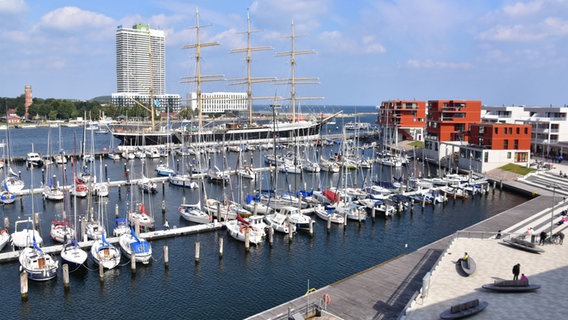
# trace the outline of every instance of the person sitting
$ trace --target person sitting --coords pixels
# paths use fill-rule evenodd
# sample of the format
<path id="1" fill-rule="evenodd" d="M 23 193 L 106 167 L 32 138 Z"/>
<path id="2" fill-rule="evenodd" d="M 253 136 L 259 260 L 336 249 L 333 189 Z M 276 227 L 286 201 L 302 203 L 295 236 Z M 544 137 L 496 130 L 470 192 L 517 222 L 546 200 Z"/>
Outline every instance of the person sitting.
<path id="1" fill-rule="evenodd" d="M 523 281 L 528 281 L 528 278 L 525 276 L 524 272 L 521 276 L 520 280 Z"/>
<path id="2" fill-rule="evenodd" d="M 562 216 L 561 220 L 557 223 L 557 225 L 561 225 L 566 222 L 566 216 Z"/>
<path id="3" fill-rule="evenodd" d="M 462 258 L 463 261 L 467 261 L 468 259 L 468 254 L 466 251 L 464 255 Z"/>

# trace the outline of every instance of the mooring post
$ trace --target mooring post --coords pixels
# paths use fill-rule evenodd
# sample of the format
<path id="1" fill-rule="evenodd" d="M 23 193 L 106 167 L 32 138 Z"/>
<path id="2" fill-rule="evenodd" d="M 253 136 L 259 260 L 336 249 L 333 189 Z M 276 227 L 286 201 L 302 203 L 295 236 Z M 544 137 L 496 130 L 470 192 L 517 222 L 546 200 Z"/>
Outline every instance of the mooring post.
<path id="1" fill-rule="evenodd" d="M 219 258 L 222 258 L 223 256 L 223 238 L 219 238 Z"/>
<path id="2" fill-rule="evenodd" d="M 103 265 L 100 261 L 100 255 L 99 257 L 99 280 L 101 284 L 104 282 L 104 269 Z"/>
<path id="3" fill-rule="evenodd" d="M 309 232 L 310 238 L 313 238 L 313 221 L 314 223 L 313 219 L 310 218 L 309 227 Z"/>
<path id="4" fill-rule="evenodd" d="M 132 275 L 133 276 L 135 276 L 136 272 L 136 262 L 135 253 L 133 252 L 131 253 L 130 262 L 130 267 Z"/>
<path id="5" fill-rule="evenodd" d="M 166 204 L 165 200 L 162 200 L 162 214 L 164 215 L 166 212 Z"/>
<path id="6" fill-rule="evenodd" d="M 268 229 L 268 238 L 270 246 L 272 247 L 273 243 L 273 238 L 274 230 L 272 226 L 271 225 Z"/>
<path id="7" fill-rule="evenodd" d="M 68 264 L 63 264 L 62 268 L 63 274 L 63 279 L 64 287 L 65 291 L 68 291 L 70 287 L 69 278 L 69 268 Z"/>
<path id="8" fill-rule="evenodd" d="M 28 276 L 26 271 L 22 271 L 20 274 L 20 289 L 21 297 L 22 301 L 27 301 L 28 299 Z"/>
<path id="9" fill-rule="evenodd" d="M 374 205 L 371 212 L 372 222 L 375 222 L 376 211 L 376 207 Z"/>
<path id="10" fill-rule="evenodd" d="M 327 217 L 327 232 L 329 235 L 331 228 L 331 218 L 329 214 Z"/>
<path id="11" fill-rule="evenodd" d="M 9 219 L 10 218 L 6 217 L 4 219 L 4 229 L 7 231 L 9 231 L 10 223 L 9 224 Z"/>
<path id="12" fill-rule="evenodd" d="M 115 206 L 115 218 L 118 218 L 119 216 L 119 209 L 118 202 Z"/>
<path id="13" fill-rule="evenodd" d="M 195 262 L 196 264 L 199 263 L 200 255 L 200 243 L 201 242 L 197 241 L 195 243 Z"/>
<path id="14" fill-rule="evenodd" d="M 164 245 L 163 249 L 164 255 L 164 264 L 166 269 L 170 268 L 169 267 L 169 252 L 168 245 Z"/>
<path id="15" fill-rule="evenodd" d="M 250 248 L 250 233 L 248 229 L 249 228 L 245 229 L 245 251 L 248 252 L 249 252 Z"/>

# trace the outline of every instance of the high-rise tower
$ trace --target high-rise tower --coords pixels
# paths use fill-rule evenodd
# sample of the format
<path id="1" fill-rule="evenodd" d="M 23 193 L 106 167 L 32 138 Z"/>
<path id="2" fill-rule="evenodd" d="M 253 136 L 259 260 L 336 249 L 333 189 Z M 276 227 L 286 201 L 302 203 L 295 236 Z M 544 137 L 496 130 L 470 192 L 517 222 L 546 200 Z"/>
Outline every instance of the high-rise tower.
<path id="1" fill-rule="evenodd" d="M 139 23 L 130 28 L 118 26 L 116 30 L 116 65 L 117 91 L 112 96 L 112 102 L 119 106 L 135 104 L 134 100 L 147 106 L 151 103 L 150 96 L 154 97 L 155 106 L 162 109 L 168 106 L 170 111 L 178 109 L 181 102 L 181 95 L 166 95 L 165 40 L 165 34 L 163 30 L 152 29 L 146 24 Z"/>

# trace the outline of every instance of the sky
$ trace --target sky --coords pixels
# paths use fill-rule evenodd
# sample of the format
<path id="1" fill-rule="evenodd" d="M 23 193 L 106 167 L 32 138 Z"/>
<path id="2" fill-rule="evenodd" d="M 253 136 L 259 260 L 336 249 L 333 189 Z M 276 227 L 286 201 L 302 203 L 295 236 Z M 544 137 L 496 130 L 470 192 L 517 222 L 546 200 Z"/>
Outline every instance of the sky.
<path id="1" fill-rule="evenodd" d="M 202 48 L 201 73 L 205 75 L 221 74 L 228 81 L 203 83 L 201 91 L 246 91 L 245 85 L 232 85 L 229 80 L 246 77 L 245 55 L 230 50 L 246 47 L 247 13 L 253 30 L 251 41 L 253 47 L 269 46 L 271 50 L 255 51 L 252 56 L 251 73 L 253 77 L 272 77 L 285 80 L 291 78 L 290 57 L 278 55 L 291 50 L 290 31 L 293 22 L 296 36 L 295 49 L 315 52 L 296 56 L 295 76 L 299 78 L 316 78 L 317 84 L 296 85 L 296 96 L 320 98 L 299 103 L 333 106 L 362 106 L 377 105 L 386 100 L 401 99 L 433 100 L 440 99 L 464 99 L 481 100 L 484 105 L 564 106 L 568 101 L 566 88 L 568 73 L 568 0 L 535 0 L 525 1 L 491 0 L 462 1 L 456 0 L 262 0 L 252 1 L 230 0 L 200 1 L 172 0 L 74 0 L 0 0 L 0 97 L 15 97 L 23 94 L 25 85 L 32 85 L 34 97 L 85 100 L 116 92 L 115 32 L 117 25 L 129 26 L 143 22 L 166 32 L 166 91 L 184 96 L 195 89 L 195 84 L 182 82 L 183 77 L 196 76 L 195 52 L 182 47 L 195 43 L 196 10 L 198 10 L 202 42 L 218 42 L 219 46 Z M 253 95 L 257 97 L 289 97 L 291 87 L 272 83 L 259 83 L 253 86 Z"/>

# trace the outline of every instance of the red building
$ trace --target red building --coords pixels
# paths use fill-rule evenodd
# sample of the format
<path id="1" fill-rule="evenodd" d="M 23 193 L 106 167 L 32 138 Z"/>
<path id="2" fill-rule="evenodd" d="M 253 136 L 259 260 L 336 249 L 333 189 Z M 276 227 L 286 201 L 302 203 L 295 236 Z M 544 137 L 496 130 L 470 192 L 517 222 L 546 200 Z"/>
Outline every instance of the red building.
<path id="1" fill-rule="evenodd" d="M 470 125 L 470 133 L 468 141 L 471 145 L 477 146 L 483 149 L 502 150 L 528 150 L 531 146 L 531 139 L 532 129 L 531 125 L 519 124 L 487 124 L 474 124 Z"/>
<path id="2" fill-rule="evenodd" d="M 469 130 L 469 125 L 481 122 L 481 101 L 477 100 L 430 100 L 428 103 L 428 113 L 426 126 L 427 136 L 427 140 L 440 142 L 457 141 L 463 142 L 467 140 L 466 137 Z"/>
<path id="3" fill-rule="evenodd" d="M 406 100 L 391 100 L 389 101 L 383 101 L 378 108 L 377 125 L 386 128 L 397 129 L 399 134 L 403 139 L 410 140 L 422 140 L 423 136 L 423 131 L 425 126 L 426 112 L 426 101 Z"/>

